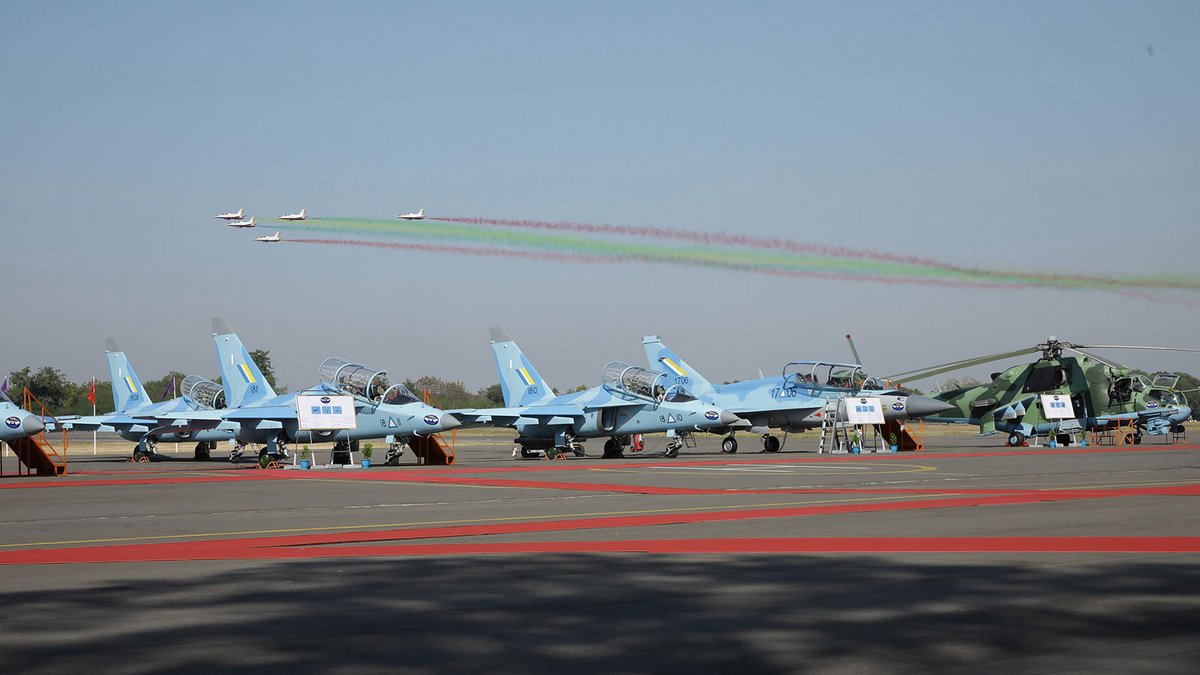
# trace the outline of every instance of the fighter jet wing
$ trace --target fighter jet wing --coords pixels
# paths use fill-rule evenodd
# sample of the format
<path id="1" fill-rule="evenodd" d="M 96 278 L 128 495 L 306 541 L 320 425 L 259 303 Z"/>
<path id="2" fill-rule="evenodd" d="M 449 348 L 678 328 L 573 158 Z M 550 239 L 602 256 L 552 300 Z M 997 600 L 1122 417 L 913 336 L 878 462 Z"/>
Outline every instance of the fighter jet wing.
<path id="1" fill-rule="evenodd" d="M 198 429 L 207 429 L 216 428 L 224 420 L 219 410 L 209 410 L 189 411 L 185 410 L 171 413 L 161 413 L 153 417 L 159 427 Z"/>
<path id="2" fill-rule="evenodd" d="M 238 409 L 224 412 L 223 419 L 231 421 L 270 420 L 291 420 L 297 418 L 297 412 L 294 406 L 263 406 Z"/>
<path id="3" fill-rule="evenodd" d="M 585 414 L 584 409 L 573 405 L 537 405 L 533 406 L 500 408 L 464 409 L 446 411 L 467 425 L 488 424 L 496 423 L 503 424 L 513 424 L 521 417 L 539 420 L 545 424 L 551 424 L 570 423 L 574 417 L 580 417 Z"/>

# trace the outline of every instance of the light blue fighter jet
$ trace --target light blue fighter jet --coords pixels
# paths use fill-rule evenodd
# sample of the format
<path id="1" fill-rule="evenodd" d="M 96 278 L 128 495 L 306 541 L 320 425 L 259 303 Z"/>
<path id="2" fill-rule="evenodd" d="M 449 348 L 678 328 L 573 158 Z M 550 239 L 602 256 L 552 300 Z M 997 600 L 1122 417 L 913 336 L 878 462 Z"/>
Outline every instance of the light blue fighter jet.
<path id="1" fill-rule="evenodd" d="M 722 452 L 735 453 L 739 447 L 733 431 L 740 429 L 762 434 L 763 451 L 777 452 L 781 446 L 778 437 L 769 433 L 773 427 L 793 432 L 820 427 L 825 416 L 837 413 L 827 410 L 827 403 L 844 397 L 867 396 L 881 399 L 885 420 L 918 418 L 950 410 L 952 406 L 930 398 L 905 394 L 864 375 L 861 365 L 815 361 L 798 361 L 787 364 L 780 376 L 756 379 L 723 385 L 713 384 L 662 343 L 657 336 L 644 336 L 643 345 L 650 366 L 663 368 L 671 374 L 671 383 L 688 387 L 699 398 L 730 411 L 740 418 L 738 423 L 712 431 L 728 434 L 722 443 Z"/>
<path id="2" fill-rule="evenodd" d="M 227 408 L 219 412 L 222 420 L 235 423 L 238 427 L 234 435 L 237 443 L 229 460 L 234 461 L 242 454 L 247 443 L 265 443 L 260 455 L 287 457 L 287 444 L 334 442 L 334 453 L 347 453 L 355 448 L 361 439 L 382 439 L 390 444 L 387 460 L 392 462 L 403 450 L 404 443 L 415 436 L 425 437 L 460 426 L 461 422 L 452 415 L 422 402 L 402 384 L 389 384 L 386 371 L 376 370 L 335 357 L 326 360 L 319 368 L 320 383 L 313 388 L 296 393 L 279 395 L 272 388 L 237 336 L 224 319 L 215 318 L 212 323 Z M 332 430 L 301 429 L 297 407 L 299 395 L 324 396 L 353 396 L 356 428 Z"/>
<path id="3" fill-rule="evenodd" d="M 4 391 L 0 391 L 0 415 L 4 420 L 4 424 L 0 426 L 0 442 L 16 441 L 25 438 L 36 435 L 46 429 L 46 425 L 41 415 L 37 415 L 22 408 L 13 402 Z"/>
<path id="4" fill-rule="evenodd" d="M 527 357 L 501 327 L 490 328 L 491 342 L 506 407 L 491 409 L 467 409 L 450 411 L 466 425 L 508 427 L 517 430 L 522 457 L 536 457 L 539 451 L 561 450 L 583 456 L 582 440 L 606 436 L 603 458 L 620 457 L 631 435 L 666 431 L 699 430 L 732 424 L 737 418 L 716 406 L 698 401 L 683 386 L 667 384 L 663 373 L 618 362 L 609 362 L 602 371 L 602 385 L 579 392 L 556 395 Z M 669 447 L 666 454 L 670 458 L 678 455 L 678 447 Z"/>
<path id="5" fill-rule="evenodd" d="M 132 454 L 135 460 L 160 458 L 156 450 L 158 442 L 196 442 L 194 459 L 207 460 L 218 442 L 232 438 L 236 425 L 205 421 L 192 425 L 189 416 L 200 418 L 224 405 L 222 399 L 211 394 L 220 390 L 220 385 L 194 375 L 185 378 L 180 388 L 182 395 L 156 404 L 144 387 L 125 354 L 110 337 L 106 342 L 106 352 L 115 412 L 105 415 L 83 416 L 60 419 L 61 426 L 68 429 L 114 431 L 124 439 L 137 443 Z"/>

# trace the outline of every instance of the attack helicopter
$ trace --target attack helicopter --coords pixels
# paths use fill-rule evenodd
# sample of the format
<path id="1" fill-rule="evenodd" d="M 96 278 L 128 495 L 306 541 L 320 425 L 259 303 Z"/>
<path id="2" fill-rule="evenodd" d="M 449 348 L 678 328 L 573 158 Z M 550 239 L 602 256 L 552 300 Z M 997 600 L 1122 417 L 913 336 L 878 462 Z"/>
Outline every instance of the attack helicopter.
<path id="1" fill-rule="evenodd" d="M 1191 410 L 1183 393 L 1175 389 L 1178 377 L 1164 372 L 1149 379 L 1113 361 L 1098 356 L 1083 349 L 1130 349 L 1196 352 L 1200 349 L 1120 345 L 1085 345 L 1062 341 L 1052 336 L 1043 343 L 1009 352 L 971 358 L 894 375 L 886 379 L 896 382 L 912 382 L 948 372 L 1030 354 L 1040 354 L 1036 361 L 992 374 L 990 383 L 957 388 L 937 394 L 934 398 L 953 405 L 955 409 L 924 418 L 930 422 L 978 424 L 981 435 L 1008 433 L 1007 446 L 1023 446 L 1030 437 L 1052 436 L 1061 442 L 1070 442 L 1067 432 L 1125 428 L 1126 442 L 1141 443 L 1143 436 L 1182 432 Z"/>

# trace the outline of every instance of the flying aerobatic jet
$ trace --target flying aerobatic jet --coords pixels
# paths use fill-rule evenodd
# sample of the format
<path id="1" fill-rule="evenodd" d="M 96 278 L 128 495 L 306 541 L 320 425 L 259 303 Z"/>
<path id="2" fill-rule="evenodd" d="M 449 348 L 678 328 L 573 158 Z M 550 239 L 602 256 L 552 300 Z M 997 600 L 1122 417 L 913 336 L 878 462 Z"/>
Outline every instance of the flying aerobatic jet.
<path id="1" fill-rule="evenodd" d="M 280 242 L 281 240 L 280 232 L 278 231 L 273 235 L 269 235 L 257 237 L 256 236 L 255 241 L 269 243 Z"/>
<path id="2" fill-rule="evenodd" d="M 244 217 L 243 213 L 243 209 L 239 208 L 237 212 L 217 214 L 214 218 L 229 220 L 240 220 Z"/>
<path id="3" fill-rule="evenodd" d="M 251 228 L 255 227 L 255 219 L 252 215 L 248 220 L 239 220 L 227 223 L 230 227 L 245 228 Z"/>
<path id="4" fill-rule="evenodd" d="M 787 364 L 781 376 L 714 385 L 663 344 L 657 336 L 644 336 L 643 344 L 650 367 L 664 367 L 671 375 L 669 382 L 689 387 L 697 397 L 728 410 L 741 418 L 741 423 L 723 429 L 728 435 L 721 444 L 725 453 L 736 453 L 738 445 L 733 433 L 738 427 L 762 434 L 763 450 L 774 453 L 780 449 L 780 440 L 769 432 L 773 428 L 781 428 L 788 432 L 820 427 L 826 412 L 826 403 L 845 397 L 868 396 L 881 400 L 885 419 L 907 419 L 923 417 L 952 409 L 949 404 L 925 397 L 905 394 L 865 376 L 860 365 L 813 361 L 800 361 Z"/>
<path id="5" fill-rule="evenodd" d="M 404 443 L 415 436 L 425 437 L 460 426 L 460 421 L 450 414 L 422 402 L 402 384 L 389 384 L 386 373 L 338 358 L 327 359 L 319 368 L 320 384 L 301 392 L 278 395 L 228 324 L 223 318 L 213 318 L 213 329 L 227 409 L 220 411 L 220 419 L 239 425 L 235 435 L 237 444 L 230 458 L 232 462 L 242 454 L 246 443 L 264 443 L 260 455 L 286 457 L 288 443 L 335 443 L 335 452 L 348 452 L 362 439 L 382 439 L 392 444 L 388 460 L 400 453 Z M 301 396 L 329 400 L 327 406 L 334 405 L 333 396 L 353 397 L 353 428 L 323 429 L 301 429 L 300 414 Z"/>
<path id="6" fill-rule="evenodd" d="M 306 209 L 301 209 L 300 213 L 289 214 L 283 215 L 279 217 L 279 220 L 292 221 L 301 221 L 306 220 Z"/>
<path id="7" fill-rule="evenodd" d="M 631 435 L 656 432 L 698 430 L 729 425 L 737 420 L 736 416 L 714 405 L 698 402 L 682 385 L 665 383 L 666 374 L 617 362 L 607 363 L 602 372 L 603 384 L 580 392 L 556 395 L 516 344 L 501 327 L 490 328 L 492 346 L 506 408 L 453 410 L 452 414 L 468 425 L 510 427 L 518 432 L 517 441 L 525 458 L 536 456 L 538 450 L 569 450 L 580 456 L 584 455 L 580 440 L 605 437 L 604 458 L 620 457 Z M 667 457 L 676 457 L 679 447 L 668 447 Z"/>
<path id="8" fill-rule="evenodd" d="M 236 426 L 212 421 L 191 422 L 190 416 L 202 421 L 206 413 L 223 407 L 223 400 L 214 394 L 220 391 L 220 385 L 196 376 L 187 376 L 180 387 L 182 395 L 156 404 L 144 387 L 125 354 L 111 337 L 106 342 L 106 351 L 115 412 L 110 414 L 58 418 L 61 426 L 68 429 L 95 430 L 114 430 L 124 439 L 137 444 L 133 452 L 133 459 L 155 459 L 157 444 L 161 442 L 196 442 L 194 458 L 207 460 L 218 442 L 231 439 Z"/>
<path id="9" fill-rule="evenodd" d="M 418 212 L 414 213 L 401 214 L 397 216 L 397 218 L 409 220 L 421 220 L 425 218 L 424 211 L 422 207 Z"/>

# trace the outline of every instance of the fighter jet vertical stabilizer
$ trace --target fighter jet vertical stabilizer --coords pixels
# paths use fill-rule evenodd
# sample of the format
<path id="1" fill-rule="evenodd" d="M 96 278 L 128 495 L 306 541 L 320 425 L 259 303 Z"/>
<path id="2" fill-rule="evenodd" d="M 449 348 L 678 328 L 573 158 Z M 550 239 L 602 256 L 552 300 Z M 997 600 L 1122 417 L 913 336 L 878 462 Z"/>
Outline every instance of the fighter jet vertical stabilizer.
<path id="1" fill-rule="evenodd" d="M 153 403 L 125 354 L 118 346 L 113 338 L 107 338 L 106 343 L 106 355 L 109 367 L 110 377 L 115 412 L 121 413 Z"/>
<path id="2" fill-rule="evenodd" d="M 642 341 L 648 362 L 652 367 L 660 367 L 672 376 L 672 382 L 686 386 L 693 394 L 704 397 L 711 397 L 716 393 L 713 385 L 680 357 L 663 344 L 657 336 L 645 336 Z"/>
<path id="3" fill-rule="evenodd" d="M 491 344 L 499 374 L 501 386 L 506 406 L 511 407 L 526 406 L 553 399 L 555 395 L 552 390 L 518 346 L 501 327 L 493 327 L 489 329 Z"/>
<path id="4" fill-rule="evenodd" d="M 213 330 L 226 400 L 230 408 L 240 408 L 255 402 L 276 397 L 277 395 L 247 351 L 238 337 L 223 318 L 217 316 L 213 321 Z"/>

